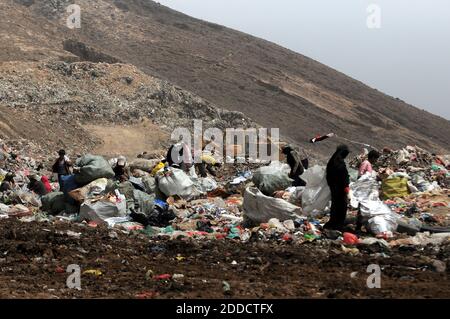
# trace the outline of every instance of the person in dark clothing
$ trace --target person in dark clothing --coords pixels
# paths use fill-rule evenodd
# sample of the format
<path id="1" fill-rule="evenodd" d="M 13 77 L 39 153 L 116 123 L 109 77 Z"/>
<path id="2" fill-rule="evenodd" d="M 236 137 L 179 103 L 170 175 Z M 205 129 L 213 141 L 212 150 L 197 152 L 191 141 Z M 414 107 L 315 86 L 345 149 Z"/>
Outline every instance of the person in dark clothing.
<path id="1" fill-rule="evenodd" d="M 5 192 L 13 189 L 15 184 L 14 181 L 14 177 L 16 176 L 12 173 L 8 173 L 3 181 L 0 186 L 0 192 Z"/>
<path id="2" fill-rule="evenodd" d="M 115 174 L 115 178 L 119 180 L 121 182 L 127 181 L 129 178 L 130 174 L 126 159 L 124 156 L 120 156 L 117 161 L 117 163 L 113 169 L 113 170 Z"/>
<path id="3" fill-rule="evenodd" d="M 30 182 L 28 185 L 28 189 L 40 196 L 44 196 L 44 195 L 48 194 L 48 192 L 44 184 L 37 175 L 34 174 L 29 176 Z"/>
<path id="4" fill-rule="evenodd" d="M 169 147 L 166 157 L 166 160 L 169 166 L 174 166 L 172 165 L 181 163 L 180 157 L 181 159 L 183 155 L 183 149 L 181 146 L 181 145 L 174 144 Z"/>
<path id="5" fill-rule="evenodd" d="M 344 160 L 350 152 L 348 146 L 344 145 L 338 146 L 336 151 L 329 161 L 326 170 L 326 176 L 327 182 L 330 188 L 332 203 L 329 222 L 324 225 L 325 229 L 341 230 L 343 229 L 347 213 L 348 203 L 348 197 L 350 180 L 347 168 Z"/>
<path id="6" fill-rule="evenodd" d="M 180 142 L 172 145 L 169 149 L 166 156 L 166 161 L 170 167 L 175 167 L 179 168 L 184 171 L 188 171 L 192 164 L 191 157 L 191 151 L 188 145 L 184 142 Z"/>
<path id="7" fill-rule="evenodd" d="M 58 153 L 59 157 L 56 160 L 52 167 L 52 172 L 57 174 L 58 176 L 58 182 L 60 186 L 60 189 L 64 189 L 63 188 L 62 176 L 70 175 L 71 173 L 70 168 L 72 164 L 70 160 L 66 155 L 66 154 L 65 150 L 60 150 Z"/>
<path id="8" fill-rule="evenodd" d="M 299 176 L 303 174 L 305 169 L 302 162 L 306 163 L 305 160 L 303 162 L 300 158 L 300 156 L 297 151 L 295 151 L 290 145 L 286 145 L 288 146 L 283 147 L 282 152 L 286 157 L 287 162 L 289 165 L 291 169 L 291 170 L 288 176 L 294 180 L 293 185 L 294 186 L 306 186 L 306 182 L 300 178 L 301 177 Z"/>

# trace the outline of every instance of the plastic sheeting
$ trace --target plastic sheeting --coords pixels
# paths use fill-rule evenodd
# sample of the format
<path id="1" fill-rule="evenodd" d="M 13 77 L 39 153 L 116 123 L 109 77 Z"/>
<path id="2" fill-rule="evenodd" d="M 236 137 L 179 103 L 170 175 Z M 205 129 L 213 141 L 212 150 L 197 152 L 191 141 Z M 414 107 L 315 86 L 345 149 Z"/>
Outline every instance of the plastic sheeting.
<path id="1" fill-rule="evenodd" d="M 331 194 L 326 178 L 326 169 L 325 167 L 317 165 L 307 170 L 302 176 L 302 179 L 306 181 L 307 184 L 305 189 L 302 194 L 302 206 L 304 214 L 309 215 L 316 211 L 319 212 L 323 212 L 329 204 L 331 198 Z"/>
<path id="2" fill-rule="evenodd" d="M 269 221 L 270 219 L 275 218 L 282 221 L 299 218 L 302 213 L 302 209 L 282 199 L 265 196 L 260 190 L 254 187 L 250 187 L 245 190 L 243 205 L 244 213 L 247 219 L 255 223 L 264 223 Z"/>
<path id="3" fill-rule="evenodd" d="M 359 207 L 361 215 L 363 218 L 362 222 L 367 224 L 370 230 L 376 235 L 396 231 L 398 224 L 398 216 L 385 204 L 379 199 L 379 186 L 377 181 L 373 178 L 367 175 L 365 175 L 356 182 L 351 184 L 352 195 L 351 204 L 355 209 Z"/>

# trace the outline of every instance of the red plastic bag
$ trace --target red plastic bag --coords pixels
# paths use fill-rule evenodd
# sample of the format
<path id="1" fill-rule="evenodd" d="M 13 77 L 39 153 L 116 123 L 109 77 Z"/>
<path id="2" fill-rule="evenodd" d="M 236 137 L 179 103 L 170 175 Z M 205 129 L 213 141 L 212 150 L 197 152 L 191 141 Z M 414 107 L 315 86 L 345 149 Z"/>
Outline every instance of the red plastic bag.
<path id="1" fill-rule="evenodd" d="M 355 245 L 359 243 L 359 238 L 354 234 L 346 232 L 346 233 L 343 234 L 343 240 L 345 244 L 351 245 Z"/>
<path id="2" fill-rule="evenodd" d="M 153 277 L 154 280 L 168 280 L 172 278 L 172 275 L 170 274 L 164 274 L 160 275 Z"/>

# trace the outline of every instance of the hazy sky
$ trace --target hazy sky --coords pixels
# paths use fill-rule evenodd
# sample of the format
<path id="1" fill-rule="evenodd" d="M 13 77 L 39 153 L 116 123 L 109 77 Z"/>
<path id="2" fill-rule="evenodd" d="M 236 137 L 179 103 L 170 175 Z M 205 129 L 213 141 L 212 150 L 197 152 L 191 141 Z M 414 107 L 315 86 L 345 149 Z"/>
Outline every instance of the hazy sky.
<path id="1" fill-rule="evenodd" d="M 420 108 L 450 119 L 450 0 L 159 0 L 160 3 L 192 16 L 227 26 L 271 41 L 317 60 L 394 97 L 398 97 Z M 368 29 L 367 24 L 367 9 L 370 4 L 377 4 L 381 10 L 381 27 L 377 29 Z"/>

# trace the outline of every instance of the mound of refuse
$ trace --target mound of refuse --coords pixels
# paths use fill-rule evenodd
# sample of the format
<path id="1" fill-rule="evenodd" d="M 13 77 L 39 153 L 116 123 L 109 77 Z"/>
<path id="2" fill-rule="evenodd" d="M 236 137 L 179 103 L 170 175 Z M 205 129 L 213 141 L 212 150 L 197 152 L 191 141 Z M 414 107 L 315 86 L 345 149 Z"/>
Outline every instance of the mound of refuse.
<path id="1" fill-rule="evenodd" d="M 352 177 L 347 232 L 327 232 L 322 228 L 329 218 L 331 195 L 326 180 L 325 166 L 316 165 L 306 170 L 302 176 L 308 185 L 300 187 L 291 186 L 292 181 L 288 176 L 289 171 L 284 164 L 273 162 L 268 165 L 250 163 L 224 164 L 219 175 L 198 176 L 195 165 L 187 168 L 169 167 L 160 157 L 130 159 L 127 164 L 130 174 L 126 179 L 116 178 L 114 168 L 118 160 L 92 155 L 79 156 L 74 162 L 73 174 L 62 176 L 62 187 L 46 166 L 52 159 L 42 157 L 34 158 L 7 143 L 3 143 L 0 159 L 0 182 L 9 174 L 14 173 L 14 187 L 0 194 L 0 218 L 16 218 L 24 222 L 35 221 L 56 222 L 60 220 L 86 224 L 93 227 L 101 225 L 119 230 L 127 234 L 141 232 L 152 238 L 169 240 L 183 238 L 203 240 L 274 241 L 295 245 L 307 242 L 335 241 L 341 244 L 345 252 L 357 253 L 360 245 L 380 245 L 384 247 L 403 245 L 419 246 L 425 243 L 446 243 L 450 237 L 450 199 L 446 181 L 448 177 L 448 156 L 433 155 L 417 148 L 408 147 L 403 150 L 385 152 L 376 166 L 377 174 Z M 36 175 L 49 178 L 51 189 L 43 197 L 29 188 L 30 182 Z M 361 231 L 355 227 L 358 223 L 362 225 Z M 352 159 L 353 165 L 362 159 Z"/>

